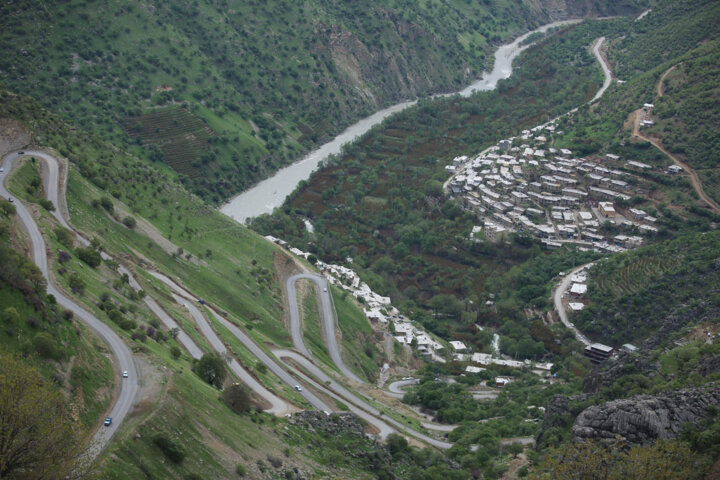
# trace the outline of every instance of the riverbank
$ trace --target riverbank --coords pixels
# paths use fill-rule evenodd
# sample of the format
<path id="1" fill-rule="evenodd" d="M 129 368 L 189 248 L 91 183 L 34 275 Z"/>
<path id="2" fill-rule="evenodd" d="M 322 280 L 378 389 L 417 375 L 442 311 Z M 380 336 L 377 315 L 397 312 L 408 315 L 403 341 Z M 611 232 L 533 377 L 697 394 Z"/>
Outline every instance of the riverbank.
<path id="1" fill-rule="evenodd" d="M 292 193 L 301 181 L 306 180 L 329 156 L 340 154 L 344 145 L 353 141 L 389 117 L 416 104 L 418 100 L 409 100 L 379 111 L 372 115 L 361 120 L 349 127 L 334 139 L 313 151 L 300 160 L 278 171 L 271 177 L 260 182 L 253 187 L 235 196 L 221 207 L 219 211 L 244 224 L 248 219 L 272 211 L 283 204 L 288 195 Z M 492 71 L 484 73 L 480 79 L 459 92 L 437 95 L 438 98 L 458 94 L 466 98 L 478 91 L 487 91 L 495 89 L 499 80 L 509 78 L 512 74 L 512 62 L 521 53 L 532 45 L 532 43 L 521 45 L 531 35 L 548 31 L 549 29 L 578 23 L 583 20 L 574 19 L 555 22 L 544 25 L 517 38 L 511 43 L 498 48 L 494 55 L 495 59 Z"/>

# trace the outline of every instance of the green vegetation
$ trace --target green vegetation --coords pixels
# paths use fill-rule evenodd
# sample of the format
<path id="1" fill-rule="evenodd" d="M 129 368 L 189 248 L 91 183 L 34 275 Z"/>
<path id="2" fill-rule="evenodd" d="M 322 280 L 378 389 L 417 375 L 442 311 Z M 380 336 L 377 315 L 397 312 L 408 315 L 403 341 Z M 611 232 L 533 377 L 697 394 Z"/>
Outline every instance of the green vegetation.
<path id="1" fill-rule="evenodd" d="M 0 352 L 0 362 L 2 366 L 0 373 L 0 429 L 3 433 L 3 440 L 0 446 L 0 475 L 4 478 L 45 478 L 57 475 L 85 474 L 87 467 L 81 457 L 85 444 L 81 439 L 82 433 L 79 422 L 70 414 L 72 409 L 56 386 L 46 379 L 32 362 L 4 352 Z"/>
<path id="2" fill-rule="evenodd" d="M 83 325 L 75 320 L 71 311 L 62 309 L 45 290 L 45 280 L 35 265 L 15 251 L 10 243 L 10 238 L 17 238 L 18 233 L 7 214 L 0 214 L 0 327 L 1 343 L 4 351 L 33 359 L 34 367 L 40 369 L 44 378 L 55 383 L 58 390 L 66 396 L 77 411 L 82 429 L 89 429 L 95 426 L 101 413 L 111 400 L 112 392 L 107 387 L 113 384 L 113 376 L 110 363 L 105 355 L 108 349 L 93 336 L 88 335 Z"/>
<path id="3" fill-rule="evenodd" d="M 523 31 L 549 21 L 549 14 L 534 2 L 495 2 L 491 4 L 453 0 L 418 2 L 383 0 L 368 4 L 333 0 L 252 2 L 232 0 L 160 4 L 148 9 L 142 1 L 75 0 L 45 5 L 26 0 L 0 6 L 0 41 L 6 53 L 0 61 L 0 81 L 13 90 L 34 97 L 80 127 L 103 136 L 154 161 L 164 161 L 183 175 L 191 191 L 216 204 L 260 179 L 363 116 L 396 100 L 460 87 L 478 76 L 488 64 L 492 47 Z M 639 9 L 633 0 L 618 0 L 591 7 L 579 6 L 576 15 L 603 14 Z"/>
<path id="4" fill-rule="evenodd" d="M 567 444 L 549 451 L 536 474 L 530 476 L 533 480 L 547 479 L 568 480 L 581 478 L 591 480 L 599 479 L 616 480 L 642 480 L 647 478 L 660 479 L 703 479 L 708 469 L 708 459 L 698 455 L 689 448 L 687 444 L 671 440 L 661 440 L 651 445 L 629 445 L 621 441 L 615 441 L 610 445 L 594 442 Z"/>
<path id="5" fill-rule="evenodd" d="M 347 147 L 344 155 L 331 166 L 318 172 L 292 195 L 281 211 L 255 220 L 251 227 L 261 232 L 279 237 L 300 248 L 307 248 L 325 261 L 342 262 L 348 255 L 354 259 L 354 266 L 373 289 L 387 295 L 434 332 L 446 337 L 453 324 L 469 321 L 467 299 L 477 304 L 488 279 L 539 253 L 529 239 L 519 238 L 510 246 L 471 242 L 466 240 L 476 219 L 454 200 L 448 200 L 441 190 L 448 175 L 444 167 L 455 155 L 476 153 L 498 140 L 572 109 L 593 95 L 600 83 L 599 67 L 586 48 L 598 36 L 620 30 L 625 21 L 587 22 L 559 32 L 527 51 L 517 60 L 513 78 L 500 82 L 497 91 L 478 93 L 468 99 L 453 98 L 421 101 L 419 106 L 396 115 L 355 143 Z M 313 219 L 317 240 L 310 239 L 296 213 Z M 450 295 L 464 299 L 463 303 L 443 301 Z"/>
<path id="6" fill-rule="evenodd" d="M 205 381 L 209 384 L 221 389 L 225 380 L 227 372 L 224 360 L 219 355 L 212 353 L 205 353 L 202 357 L 194 366 L 194 371 Z"/>
<path id="7" fill-rule="evenodd" d="M 720 278 L 715 262 L 720 255 L 720 231 L 687 235 L 668 242 L 656 244 L 610 257 L 598 263 L 590 272 L 588 295 L 592 301 L 590 305 L 577 315 L 575 322 L 580 330 L 591 336 L 615 346 L 640 342 L 652 336 L 656 343 L 671 333 L 704 318 L 715 318 L 720 308 L 720 298 L 716 291 Z"/>

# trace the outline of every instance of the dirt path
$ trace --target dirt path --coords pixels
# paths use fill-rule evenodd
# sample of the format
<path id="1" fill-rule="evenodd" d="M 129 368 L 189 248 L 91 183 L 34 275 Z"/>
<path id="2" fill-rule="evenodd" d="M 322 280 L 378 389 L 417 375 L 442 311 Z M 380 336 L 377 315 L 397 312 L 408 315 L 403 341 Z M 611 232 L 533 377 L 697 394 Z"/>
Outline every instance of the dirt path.
<path id="1" fill-rule="evenodd" d="M 658 97 L 662 97 L 664 94 L 664 82 L 668 74 L 672 72 L 676 67 L 678 65 L 674 65 L 664 72 L 660 79 L 659 79 L 656 90 L 657 94 Z"/>
<path id="2" fill-rule="evenodd" d="M 633 136 L 638 139 L 646 141 L 650 143 L 667 156 L 677 165 L 681 167 L 688 175 L 693 186 L 698 195 L 711 209 L 715 214 L 720 214 L 720 205 L 712 199 L 704 192 L 701 181 L 695 171 L 691 167 L 664 148 L 660 141 L 644 135 L 640 132 L 640 122 L 645 110 L 642 108 L 631 113 L 628 119 L 632 122 L 633 128 Z M 664 81 L 667 76 L 677 66 L 673 66 L 666 70 L 660 78 L 656 87 L 656 93 L 658 98 L 664 96 Z"/>

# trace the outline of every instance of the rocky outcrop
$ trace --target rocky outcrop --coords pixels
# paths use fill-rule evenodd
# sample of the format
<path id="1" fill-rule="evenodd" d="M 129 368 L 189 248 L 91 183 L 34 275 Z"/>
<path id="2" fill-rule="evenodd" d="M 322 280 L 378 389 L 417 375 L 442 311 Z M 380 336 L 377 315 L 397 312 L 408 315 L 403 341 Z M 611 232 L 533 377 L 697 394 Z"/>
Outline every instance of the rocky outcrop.
<path id="1" fill-rule="evenodd" d="M 596 393 L 605 388 L 610 388 L 619 379 L 626 375 L 639 374 L 651 378 L 660 374 L 660 365 L 656 362 L 650 361 L 647 357 L 620 352 L 616 360 L 612 362 L 598 365 L 583 381 L 583 393 Z"/>
<path id="2" fill-rule="evenodd" d="M 656 439 L 676 438 L 687 423 L 695 423 L 711 417 L 711 406 L 720 407 L 720 386 L 714 386 L 700 389 L 685 389 L 665 394 L 651 395 L 641 395 L 625 399 L 612 401 L 585 409 L 577 418 L 572 429 L 572 441 L 590 439 L 609 440 L 619 436 L 629 442 L 643 444 Z"/>
<path id="3" fill-rule="evenodd" d="M 335 413 L 328 415 L 322 412 L 308 410 L 297 413 L 293 415 L 289 423 L 292 425 L 298 425 L 310 431 L 320 433 L 327 437 L 348 434 L 360 436 L 364 436 L 364 427 L 359 418 L 355 415 L 351 413 Z"/>

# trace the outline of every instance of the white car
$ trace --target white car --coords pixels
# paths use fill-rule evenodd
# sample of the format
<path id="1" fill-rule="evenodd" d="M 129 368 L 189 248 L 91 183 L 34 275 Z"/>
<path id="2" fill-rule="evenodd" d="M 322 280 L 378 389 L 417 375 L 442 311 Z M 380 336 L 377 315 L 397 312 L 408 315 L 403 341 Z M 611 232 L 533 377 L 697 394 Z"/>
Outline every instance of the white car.
<path id="1" fill-rule="evenodd" d="M 296 391 L 301 392 L 302 392 L 302 388 L 298 385 L 295 385 L 294 388 Z"/>
<path id="2" fill-rule="evenodd" d="M 122 374 L 123 378 L 128 378 L 129 374 L 128 376 L 128 371 L 123 371 Z"/>

